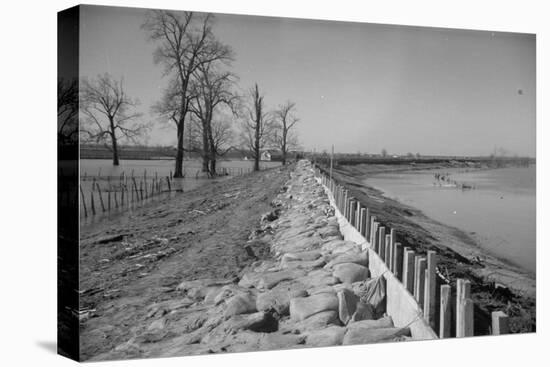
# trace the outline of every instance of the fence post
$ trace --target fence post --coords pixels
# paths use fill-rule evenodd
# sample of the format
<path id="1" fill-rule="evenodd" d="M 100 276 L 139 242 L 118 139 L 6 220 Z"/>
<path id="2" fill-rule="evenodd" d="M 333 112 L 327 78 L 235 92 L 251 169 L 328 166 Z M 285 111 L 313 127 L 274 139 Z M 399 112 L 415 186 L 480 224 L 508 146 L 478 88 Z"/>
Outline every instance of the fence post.
<path id="1" fill-rule="evenodd" d="M 87 209 L 85 201 L 85 198 L 81 185 L 79 185 L 80 191 L 81 196 L 84 210 L 84 215 L 86 219 L 87 216 Z"/>
<path id="2" fill-rule="evenodd" d="M 132 203 L 134 200 L 134 193 L 135 190 L 135 196 L 136 200 L 139 200 L 139 196 L 138 192 L 137 185 L 136 181 L 134 177 L 132 177 L 132 178 L 134 189 L 132 192 Z"/>
<path id="3" fill-rule="evenodd" d="M 367 223 L 366 220 L 366 210 L 364 207 L 360 209 L 359 222 L 360 222 L 359 227 L 359 231 L 362 236 L 366 238 L 366 234 L 365 236 Z"/>
<path id="4" fill-rule="evenodd" d="M 374 225 L 375 227 L 376 218 L 373 214 L 370 219 L 369 226 L 368 224 L 369 230 L 369 234 L 368 239 L 371 246 L 372 248 L 374 244 L 373 235 L 373 234 L 375 231 Z"/>
<path id="5" fill-rule="evenodd" d="M 439 335 L 440 338 L 447 338 L 451 337 L 451 286 L 446 284 L 440 286 L 440 312 Z"/>
<path id="6" fill-rule="evenodd" d="M 422 310 L 422 306 L 424 299 L 424 284 L 425 280 L 426 260 L 423 256 L 415 256 L 415 277 L 414 294 L 415 298 L 419 304 Z"/>
<path id="7" fill-rule="evenodd" d="M 407 247 L 404 248 L 403 272 L 403 283 L 406 289 L 412 294 L 414 293 L 414 266 L 415 258 L 414 251 Z"/>
<path id="8" fill-rule="evenodd" d="M 367 208 L 367 212 L 365 220 L 366 224 L 367 222 L 367 227 L 365 230 L 365 237 L 366 239 L 370 239 L 370 219 L 370 210 L 371 209 Z"/>
<path id="9" fill-rule="evenodd" d="M 372 249 L 376 252 L 377 251 L 378 233 L 379 228 L 379 224 L 376 220 L 376 217 L 373 217 L 373 224 L 371 234 L 371 245 Z"/>
<path id="10" fill-rule="evenodd" d="M 95 207 L 93 192 L 93 188 L 90 192 L 91 204 L 91 210 L 93 215 L 95 215 L 96 214 Z"/>
<path id="11" fill-rule="evenodd" d="M 387 267 L 391 271 L 390 266 L 391 268 L 391 236 L 390 234 L 386 234 L 385 237 L 385 253 L 384 257 L 385 263 Z"/>
<path id="12" fill-rule="evenodd" d="M 361 203 L 357 198 L 356 202 L 355 211 L 354 222 L 356 230 L 360 233 L 361 227 L 361 211 L 362 207 Z"/>
<path id="13" fill-rule="evenodd" d="M 102 209 L 103 213 L 104 212 L 106 211 L 103 199 L 101 190 L 99 184 L 98 185 L 96 181 L 96 187 L 98 191 L 99 199 L 100 197 L 100 202 Z"/>
<path id="14" fill-rule="evenodd" d="M 355 221 L 356 209 L 357 201 L 353 199 L 351 199 L 350 202 L 349 221 L 352 226 L 355 227 Z"/>
<path id="15" fill-rule="evenodd" d="M 437 262 L 436 255 L 435 251 L 429 250 L 431 251 L 427 251 L 427 264 L 425 280 L 424 292 L 424 316 L 429 325 L 435 330 L 435 302 L 436 280 L 436 273 L 435 273 Z"/>
<path id="16" fill-rule="evenodd" d="M 402 282 L 403 259 L 403 248 L 401 244 L 396 242 L 394 245 L 393 250 L 393 272 L 397 279 L 401 280 Z"/>
<path id="17" fill-rule="evenodd" d="M 120 186 L 121 194 L 121 207 L 125 206 L 124 205 L 124 187 L 121 182 Z"/>
<path id="18" fill-rule="evenodd" d="M 456 337 L 472 336 L 467 334 L 470 332 L 470 322 L 473 322 L 473 312 L 470 315 L 469 308 L 472 307 L 472 312 L 473 310 L 473 304 L 471 305 L 471 299 L 469 303 L 466 301 L 470 299 L 470 293 L 471 285 L 469 280 L 459 279 L 457 281 L 456 308 Z M 469 320 L 469 317 L 472 317 L 472 320 Z"/>
<path id="19" fill-rule="evenodd" d="M 388 267 L 392 273 L 395 273 L 394 262 L 395 252 L 394 254 L 395 249 L 396 237 L 396 231 L 393 227 L 390 231 L 390 244 L 389 259 L 389 263 Z"/>
<path id="20" fill-rule="evenodd" d="M 349 191 L 345 190 L 344 191 L 343 200 L 344 198 L 343 209 L 344 216 L 347 220 L 348 219 L 347 215 L 348 205 L 348 192 Z"/>
<path id="21" fill-rule="evenodd" d="M 509 332 L 509 319 L 507 314 L 506 314 L 502 311 L 495 311 L 491 313 L 492 321 L 492 335 L 499 335 L 508 334 Z"/>
<path id="22" fill-rule="evenodd" d="M 379 229 L 377 245 L 377 252 L 384 262 L 385 250 L 385 227 L 381 226 Z"/>

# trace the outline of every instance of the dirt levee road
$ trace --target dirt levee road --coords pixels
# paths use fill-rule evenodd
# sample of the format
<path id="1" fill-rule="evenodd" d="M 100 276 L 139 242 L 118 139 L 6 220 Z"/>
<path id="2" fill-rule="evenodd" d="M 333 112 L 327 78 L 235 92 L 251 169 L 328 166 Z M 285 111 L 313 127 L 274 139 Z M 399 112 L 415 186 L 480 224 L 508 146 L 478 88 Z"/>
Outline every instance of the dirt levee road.
<path id="1" fill-rule="evenodd" d="M 269 255 L 269 246 L 260 242 L 247 243 L 249 235 L 256 227 L 262 214 L 270 211 L 270 203 L 288 179 L 291 167 L 273 169 L 213 184 L 154 203 L 101 224 L 81 228 L 80 270 L 81 309 L 91 310 L 84 314 L 81 323 L 81 351 L 83 361 L 127 342 L 133 335 L 141 333 L 149 324 L 145 322 L 150 304 L 177 299 L 176 287 L 181 281 L 202 278 L 211 278 L 233 280 L 247 264 Z M 127 356 L 131 358 L 132 354 L 129 350 Z"/>

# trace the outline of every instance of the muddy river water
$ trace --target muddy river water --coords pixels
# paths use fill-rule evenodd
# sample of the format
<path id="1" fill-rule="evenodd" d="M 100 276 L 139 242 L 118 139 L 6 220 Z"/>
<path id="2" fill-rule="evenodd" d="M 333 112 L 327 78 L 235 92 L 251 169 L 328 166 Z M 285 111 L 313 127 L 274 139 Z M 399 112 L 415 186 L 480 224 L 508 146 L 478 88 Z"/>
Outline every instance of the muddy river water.
<path id="1" fill-rule="evenodd" d="M 528 271 L 535 273 L 536 267 L 536 169 L 533 165 L 528 167 L 514 167 L 486 170 L 448 169 L 376 174 L 366 179 L 365 183 L 382 191 L 387 196 L 421 210 L 428 216 L 442 223 L 461 229 L 474 237 L 483 249 L 495 256 L 519 266 Z"/>

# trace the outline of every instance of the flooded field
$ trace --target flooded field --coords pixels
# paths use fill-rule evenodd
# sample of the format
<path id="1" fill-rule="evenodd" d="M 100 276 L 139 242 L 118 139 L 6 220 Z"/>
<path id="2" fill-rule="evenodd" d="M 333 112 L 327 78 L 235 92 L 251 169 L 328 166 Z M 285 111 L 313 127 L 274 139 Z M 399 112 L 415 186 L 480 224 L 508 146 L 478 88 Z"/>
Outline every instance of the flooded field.
<path id="1" fill-rule="evenodd" d="M 251 173 L 253 168 L 253 160 L 223 160 L 218 162 L 218 169 L 220 177 L 213 179 L 208 178 L 201 170 L 201 162 L 197 160 L 190 160 L 184 161 L 184 178 L 173 178 L 174 160 L 127 160 L 121 161 L 119 166 L 113 166 L 111 160 L 93 159 L 81 159 L 80 164 L 80 211 L 82 223 L 87 225 L 109 219 L 127 210 L 131 210 L 167 196 L 189 191 L 205 185 L 232 177 L 245 175 Z M 259 163 L 261 169 L 279 166 L 280 162 L 263 161 Z"/>
<path id="2" fill-rule="evenodd" d="M 460 229 L 472 235 L 484 250 L 502 259 L 519 266 L 528 271 L 535 273 L 536 267 L 536 173 L 534 165 L 529 167 L 515 167 L 478 171 L 470 171 L 463 169 L 449 169 L 377 174 L 367 179 L 365 183 L 383 191 L 385 195 L 421 210 L 428 216 L 440 222 Z"/>

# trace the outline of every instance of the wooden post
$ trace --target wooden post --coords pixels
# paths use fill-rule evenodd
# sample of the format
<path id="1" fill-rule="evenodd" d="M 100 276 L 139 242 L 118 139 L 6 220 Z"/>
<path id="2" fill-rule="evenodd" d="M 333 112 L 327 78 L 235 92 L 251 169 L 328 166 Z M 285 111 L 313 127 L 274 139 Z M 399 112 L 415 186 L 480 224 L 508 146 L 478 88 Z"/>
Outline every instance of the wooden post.
<path id="1" fill-rule="evenodd" d="M 370 239 L 370 232 L 371 228 L 370 226 L 371 220 L 371 216 L 370 209 L 368 208 L 366 208 L 366 222 L 365 237 L 366 239 Z"/>
<path id="2" fill-rule="evenodd" d="M 121 183 L 120 187 L 121 191 L 121 207 L 125 206 L 124 205 L 124 187 Z"/>
<path id="3" fill-rule="evenodd" d="M 111 208 L 111 189 L 110 176 L 108 176 L 108 191 L 107 189 L 108 197 L 108 209 L 110 212 Z"/>
<path id="4" fill-rule="evenodd" d="M 389 263 L 388 267 L 392 273 L 395 273 L 394 264 L 394 258 L 395 254 L 394 253 L 395 249 L 396 237 L 396 231 L 393 227 L 390 231 L 390 244 L 389 259 Z"/>
<path id="5" fill-rule="evenodd" d="M 93 192 L 93 188 L 90 192 L 91 204 L 91 210 L 93 215 L 95 215 L 96 214 L 95 207 Z"/>
<path id="6" fill-rule="evenodd" d="M 117 194 L 117 190 L 114 191 L 114 196 L 115 208 L 118 208 L 118 203 Z"/>
<path id="7" fill-rule="evenodd" d="M 79 185 L 80 191 L 81 196 L 83 205 L 84 213 L 85 218 L 86 218 L 88 214 L 87 213 L 87 209 L 86 205 L 85 198 L 81 185 Z"/>
<path id="8" fill-rule="evenodd" d="M 364 207 L 360 209 L 360 214 L 359 219 L 360 217 L 359 232 L 360 232 L 362 236 L 366 238 L 366 229 L 367 225 L 366 218 L 366 207 L 365 209 Z"/>
<path id="9" fill-rule="evenodd" d="M 412 294 L 414 293 L 414 271 L 415 267 L 414 266 L 415 258 L 414 251 L 405 246 L 404 250 L 403 271 L 403 283 L 406 289 Z"/>
<path id="10" fill-rule="evenodd" d="M 415 281 L 414 290 L 415 290 L 414 294 L 415 298 L 419 304 L 422 310 L 422 306 L 424 299 L 424 292 L 426 264 L 426 259 L 420 255 L 415 258 L 416 263 L 415 266 Z"/>
<path id="11" fill-rule="evenodd" d="M 350 205 L 349 220 L 350 224 L 354 227 L 355 227 L 355 221 L 356 211 L 357 201 L 353 199 L 350 200 Z"/>
<path id="12" fill-rule="evenodd" d="M 385 252 L 385 227 L 381 226 L 378 231 L 378 235 L 377 248 L 376 247 L 377 252 L 382 259 L 383 260 L 384 260 Z"/>
<path id="13" fill-rule="evenodd" d="M 401 280 L 402 282 L 403 260 L 403 248 L 401 244 L 396 242 L 394 245 L 393 250 L 393 272 L 397 279 Z"/>
<path id="14" fill-rule="evenodd" d="M 469 336 L 467 335 L 469 320 L 467 320 L 467 307 L 469 307 L 465 301 L 470 298 L 470 293 L 471 285 L 469 280 L 457 279 L 456 309 L 456 337 L 460 337 Z"/>
<path id="15" fill-rule="evenodd" d="M 464 317 L 464 337 L 474 336 L 474 304 L 472 299 L 467 298 L 462 301 L 462 310 Z"/>
<path id="16" fill-rule="evenodd" d="M 361 205 L 359 201 L 357 201 L 355 219 L 355 225 L 356 229 L 360 232 L 361 226 Z"/>
<path id="17" fill-rule="evenodd" d="M 499 335 L 508 334 L 509 332 L 509 319 L 507 314 L 506 314 L 502 311 L 495 311 L 491 313 L 492 319 L 492 335 Z"/>
<path id="18" fill-rule="evenodd" d="M 166 179 L 168 187 L 168 191 L 171 192 L 171 185 L 169 177 L 167 177 L 167 181 Z"/>
<path id="19" fill-rule="evenodd" d="M 436 308 L 435 304 L 436 280 L 436 268 L 437 262 L 436 255 L 435 251 L 427 251 L 427 264 L 425 280 L 423 305 L 424 307 L 424 316 L 429 325 L 435 330 L 435 314 Z"/>
<path id="20" fill-rule="evenodd" d="M 373 226 L 372 235 L 372 239 L 371 244 L 374 251 L 377 252 L 378 234 L 379 229 L 380 225 L 381 224 L 376 221 L 374 221 Z"/>
<path id="21" fill-rule="evenodd" d="M 343 213 L 345 218 L 348 219 L 347 213 L 348 207 L 348 192 L 349 191 L 345 190 L 344 191 L 343 200 L 344 198 L 343 207 Z"/>
<path id="22" fill-rule="evenodd" d="M 144 200 L 143 187 L 143 182 L 144 181 L 140 180 L 140 200 Z"/>
<path id="23" fill-rule="evenodd" d="M 390 234 L 386 234 L 385 239 L 385 253 L 384 258 L 386 266 L 390 269 L 391 263 L 391 236 Z"/>
<path id="24" fill-rule="evenodd" d="M 134 200 L 134 193 L 135 190 L 135 199 L 138 200 L 139 200 L 139 197 L 137 185 L 136 181 L 134 177 L 132 177 L 133 185 L 134 187 L 134 191 L 133 191 L 132 192 L 132 203 Z"/>
<path id="25" fill-rule="evenodd" d="M 451 337 L 451 285 L 445 284 L 440 286 L 440 312 L 439 335 L 440 338 L 447 338 Z"/>
<path id="26" fill-rule="evenodd" d="M 104 212 L 106 211 L 102 195 L 101 190 L 99 184 L 98 185 L 96 181 L 96 187 L 98 191 L 99 199 L 100 197 L 100 202 L 102 209 L 103 213 Z"/>

